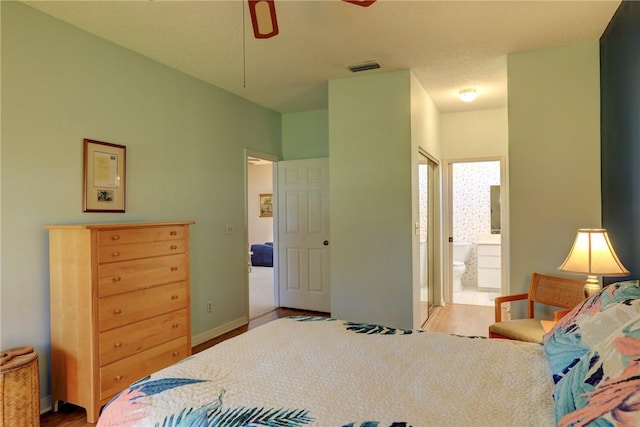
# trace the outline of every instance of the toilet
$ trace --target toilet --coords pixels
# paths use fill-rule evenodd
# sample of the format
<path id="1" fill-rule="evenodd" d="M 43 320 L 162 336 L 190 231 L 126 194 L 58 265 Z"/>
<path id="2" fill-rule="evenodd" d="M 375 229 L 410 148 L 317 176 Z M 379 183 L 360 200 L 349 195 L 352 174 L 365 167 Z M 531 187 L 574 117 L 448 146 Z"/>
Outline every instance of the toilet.
<path id="1" fill-rule="evenodd" d="M 452 270 L 453 288 L 453 292 L 462 292 L 462 284 L 461 279 L 466 270 L 466 264 L 470 258 L 472 245 L 467 242 L 453 242 L 453 266 Z"/>

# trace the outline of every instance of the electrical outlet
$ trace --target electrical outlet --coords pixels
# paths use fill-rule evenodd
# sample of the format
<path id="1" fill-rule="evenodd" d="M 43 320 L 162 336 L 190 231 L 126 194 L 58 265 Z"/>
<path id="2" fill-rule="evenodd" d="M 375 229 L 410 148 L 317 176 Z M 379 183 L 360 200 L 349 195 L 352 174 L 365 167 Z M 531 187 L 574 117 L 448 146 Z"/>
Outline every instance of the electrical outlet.
<path id="1" fill-rule="evenodd" d="M 207 303 L 207 313 L 211 313 L 213 309 L 213 303 L 210 299 Z"/>
<path id="2" fill-rule="evenodd" d="M 233 233 L 233 224 L 226 224 L 225 229 L 225 233 L 228 235 L 232 235 Z"/>

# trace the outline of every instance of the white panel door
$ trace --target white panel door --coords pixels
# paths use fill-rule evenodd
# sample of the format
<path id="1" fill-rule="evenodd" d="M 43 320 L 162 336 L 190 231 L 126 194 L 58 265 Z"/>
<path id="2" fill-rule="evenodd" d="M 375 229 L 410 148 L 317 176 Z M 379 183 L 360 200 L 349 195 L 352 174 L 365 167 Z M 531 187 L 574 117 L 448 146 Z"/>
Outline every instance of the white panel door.
<path id="1" fill-rule="evenodd" d="M 278 210 L 278 261 L 280 306 L 317 311 L 330 312 L 329 272 L 329 170 L 327 158 L 310 159 L 278 162 L 277 204 Z"/>

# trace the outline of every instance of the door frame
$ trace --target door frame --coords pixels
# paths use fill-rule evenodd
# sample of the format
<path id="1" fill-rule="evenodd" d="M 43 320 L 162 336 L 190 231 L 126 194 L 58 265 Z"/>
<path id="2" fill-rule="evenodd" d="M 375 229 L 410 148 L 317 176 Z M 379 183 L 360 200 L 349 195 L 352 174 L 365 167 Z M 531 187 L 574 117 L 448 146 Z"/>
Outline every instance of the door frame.
<path id="1" fill-rule="evenodd" d="M 442 263 L 444 290 L 444 304 L 453 304 L 452 264 L 453 248 L 449 238 L 453 236 L 452 188 L 453 184 L 452 170 L 454 163 L 462 163 L 496 161 L 500 161 L 500 182 L 501 190 L 500 194 L 501 248 L 501 294 L 504 295 L 508 293 L 507 279 L 509 275 L 509 233 L 508 196 L 507 162 L 505 156 L 490 156 L 486 157 L 481 157 L 446 159 L 442 162 L 443 170 L 442 193 L 443 207 L 443 234 L 442 239 L 443 245 L 442 256 Z"/>
<path id="2" fill-rule="evenodd" d="M 441 305 L 442 295 L 441 245 L 440 220 L 441 207 L 440 202 L 441 198 L 440 185 L 440 161 L 421 147 L 418 147 L 418 164 L 427 164 L 430 171 L 427 184 L 428 200 L 427 252 L 426 266 L 427 272 L 427 289 L 431 281 L 431 289 L 434 295 L 428 294 L 427 309 L 427 320 L 421 319 L 421 327 L 428 321 L 435 307 Z M 418 253 L 420 253 L 419 245 L 420 245 L 418 238 Z M 420 186 L 418 183 L 418 191 L 420 191 Z"/>
<path id="3" fill-rule="evenodd" d="M 254 157 L 272 162 L 272 187 L 273 207 L 277 206 L 277 184 L 278 162 L 283 159 L 276 155 L 245 148 L 244 151 L 244 176 L 245 180 L 244 187 L 244 202 L 245 208 L 244 229 L 245 233 L 244 237 L 245 243 L 245 265 L 249 266 L 251 261 L 249 251 L 250 246 L 249 237 L 248 180 L 248 157 Z M 279 284 L 278 279 L 279 273 L 276 253 L 278 234 L 278 210 L 274 208 L 273 219 L 273 241 L 274 245 L 273 276 L 274 302 L 277 307 L 280 307 L 279 294 Z M 244 284 L 246 291 L 246 307 L 247 319 L 250 319 L 250 304 L 249 269 L 246 268 L 244 278 Z"/>

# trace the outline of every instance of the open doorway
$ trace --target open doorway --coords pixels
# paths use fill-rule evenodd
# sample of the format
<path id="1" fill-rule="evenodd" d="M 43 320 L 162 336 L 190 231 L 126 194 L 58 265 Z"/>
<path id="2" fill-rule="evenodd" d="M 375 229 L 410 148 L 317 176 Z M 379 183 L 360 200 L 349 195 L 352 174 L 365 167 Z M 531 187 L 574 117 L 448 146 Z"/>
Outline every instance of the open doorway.
<path id="1" fill-rule="evenodd" d="M 248 250 L 249 320 L 254 319 L 277 309 L 277 289 L 274 270 L 274 161 L 262 157 L 268 157 L 252 153 L 247 155 L 247 226 Z"/>
<path id="2" fill-rule="evenodd" d="M 504 179 L 502 159 L 483 159 L 481 160 L 462 160 L 449 163 L 449 196 L 451 202 L 449 206 L 451 255 L 449 266 L 449 289 L 450 301 L 457 304 L 493 306 L 495 297 L 501 295 L 503 273 L 501 220 L 504 214 L 501 208 L 503 197 Z"/>

